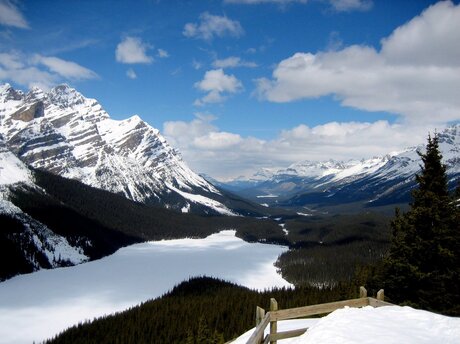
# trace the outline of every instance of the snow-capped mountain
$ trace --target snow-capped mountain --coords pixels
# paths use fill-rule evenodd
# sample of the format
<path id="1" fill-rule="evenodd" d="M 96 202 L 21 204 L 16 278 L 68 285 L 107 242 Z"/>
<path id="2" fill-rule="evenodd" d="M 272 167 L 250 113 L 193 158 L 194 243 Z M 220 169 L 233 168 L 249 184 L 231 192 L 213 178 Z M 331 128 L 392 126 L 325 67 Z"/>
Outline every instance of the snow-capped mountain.
<path id="1" fill-rule="evenodd" d="M 256 183 L 245 189 L 237 189 L 231 182 L 223 185 L 235 192 L 255 200 L 268 196 L 272 203 L 282 205 L 303 206 L 309 204 L 337 204 L 358 201 L 362 201 L 377 205 L 410 201 L 410 191 L 415 185 L 415 174 L 420 171 L 421 160 L 417 152 L 424 150 L 425 144 L 421 143 L 418 147 L 411 147 L 399 152 L 393 152 L 383 156 L 369 159 L 353 160 L 344 162 L 331 160 L 319 162 L 307 161 L 292 164 L 287 168 L 278 170 L 264 180 L 258 178 Z M 443 162 L 446 164 L 450 187 L 455 187 L 457 181 L 460 177 L 460 125 L 457 124 L 447 128 L 438 134 L 440 149 L 443 155 Z M 243 180 L 238 180 L 239 185 L 244 184 Z M 256 178 L 249 178 L 251 182 Z"/>
<path id="2" fill-rule="evenodd" d="M 168 208 L 179 210 L 219 214 L 234 215 L 234 212 L 221 202 L 224 198 L 216 188 L 191 170 L 182 159 L 179 153 L 169 145 L 159 132 L 136 116 L 121 121 L 113 120 L 96 100 L 87 98 L 68 85 L 60 85 L 46 92 L 34 87 L 27 93 L 13 89 L 9 84 L 0 86 L 0 133 L 7 148 L 25 163 L 35 168 L 43 169 L 67 178 L 76 179 L 88 185 L 123 195 L 132 200 L 148 204 L 161 204 Z"/>

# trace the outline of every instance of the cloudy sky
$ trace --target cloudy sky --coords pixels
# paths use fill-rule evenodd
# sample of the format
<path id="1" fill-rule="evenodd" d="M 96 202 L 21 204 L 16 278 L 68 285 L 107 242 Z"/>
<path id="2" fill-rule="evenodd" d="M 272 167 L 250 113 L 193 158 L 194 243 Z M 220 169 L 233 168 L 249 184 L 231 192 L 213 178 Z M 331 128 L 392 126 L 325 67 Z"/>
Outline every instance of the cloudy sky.
<path id="1" fill-rule="evenodd" d="M 312 160 L 369 158 L 423 142 L 429 132 L 460 121 L 460 1 L 398 0 L 210 0 L 68 1 L 46 0 L 38 1 L 0 0 L 0 80 L 23 90 L 35 85 L 47 89 L 61 83 L 67 83 L 88 97 L 97 99 L 114 119 L 123 119 L 136 114 L 161 131 L 194 170 L 222 179 L 248 175 L 264 167 L 285 167 L 294 162 Z"/>

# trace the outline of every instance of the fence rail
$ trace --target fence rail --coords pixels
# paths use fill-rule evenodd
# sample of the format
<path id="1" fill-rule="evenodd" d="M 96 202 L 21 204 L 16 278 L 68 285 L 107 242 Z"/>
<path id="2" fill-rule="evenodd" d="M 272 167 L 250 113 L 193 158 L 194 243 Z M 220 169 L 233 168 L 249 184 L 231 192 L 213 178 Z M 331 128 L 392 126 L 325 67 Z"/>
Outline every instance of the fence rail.
<path id="1" fill-rule="evenodd" d="M 377 307 L 394 305 L 384 301 L 384 293 L 383 289 L 379 290 L 376 298 L 367 297 L 367 292 L 364 287 L 360 287 L 360 298 L 334 302 L 307 306 L 288 309 L 278 310 L 278 306 L 276 300 L 272 298 L 270 301 L 270 311 L 265 313 L 264 309 L 257 307 L 256 312 L 256 327 L 250 338 L 247 340 L 246 344 L 277 344 L 278 340 L 297 337 L 305 333 L 308 328 L 304 328 L 281 332 L 277 332 L 277 321 L 311 316 L 316 315 L 329 313 L 346 306 L 351 307 L 361 307 L 368 306 Z M 264 337 L 265 330 L 270 323 L 270 333 Z"/>

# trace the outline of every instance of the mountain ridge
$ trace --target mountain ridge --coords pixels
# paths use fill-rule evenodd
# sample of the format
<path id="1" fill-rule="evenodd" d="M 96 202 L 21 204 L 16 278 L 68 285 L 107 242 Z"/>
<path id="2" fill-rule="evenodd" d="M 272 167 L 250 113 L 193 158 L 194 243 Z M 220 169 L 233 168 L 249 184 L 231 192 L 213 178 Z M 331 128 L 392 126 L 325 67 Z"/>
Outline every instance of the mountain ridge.
<path id="1" fill-rule="evenodd" d="M 420 144 L 397 152 L 392 152 L 382 156 L 368 159 L 341 161 L 330 160 L 320 161 L 305 161 L 294 163 L 287 167 L 273 171 L 265 169 L 246 179 L 239 178 L 233 181 L 216 184 L 222 188 L 227 189 L 255 201 L 262 199 L 271 205 L 298 206 L 336 204 L 342 202 L 346 203 L 355 201 L 367 203 L 367 205 L 379 205 L 410 202 L 410 189 L 415 185 L 415 175 L 420 169 L 421 161 L 417 152 L 424 150 L 424 145 Z M 455 182 L 460 176 L 460 124 L 455 124 L 438 133 L 440 149 L 443 154 L 443 162 L 446 164 L 450 187 L 455 187 Z"/>

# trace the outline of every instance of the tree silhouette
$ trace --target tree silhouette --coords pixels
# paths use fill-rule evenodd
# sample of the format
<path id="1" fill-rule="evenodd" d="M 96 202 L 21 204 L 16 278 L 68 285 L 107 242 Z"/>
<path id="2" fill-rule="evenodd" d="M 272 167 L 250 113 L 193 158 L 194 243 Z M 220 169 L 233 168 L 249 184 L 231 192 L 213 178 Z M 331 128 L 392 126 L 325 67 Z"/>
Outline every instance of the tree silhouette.
<path id="1" fill-rule="evenodd" d="M 438 138 L 436 134 L 433 138 L 429 135 L 425 153 L 419 153 L 423 163 L 420 173 L 415 176 L 419 187 L 412 192 L 413 200 L 407 213 L 401 214 L 397 209 L 395 218 L 392 223 L 392 240 L 389 255 L 384 261 L 383 274 L 385 288 L 392 301 L 449 314 L 460 314 L 460 308 L 460 283 L 460 245 L 459 210 L 455 203 L 454 197 L 449 196 L 447 182 L 446 167 L 442 162 L 442 156 L 439 150 Z"/>

